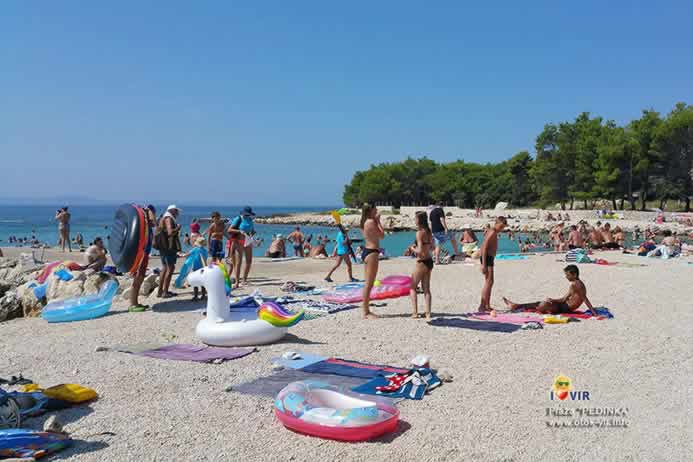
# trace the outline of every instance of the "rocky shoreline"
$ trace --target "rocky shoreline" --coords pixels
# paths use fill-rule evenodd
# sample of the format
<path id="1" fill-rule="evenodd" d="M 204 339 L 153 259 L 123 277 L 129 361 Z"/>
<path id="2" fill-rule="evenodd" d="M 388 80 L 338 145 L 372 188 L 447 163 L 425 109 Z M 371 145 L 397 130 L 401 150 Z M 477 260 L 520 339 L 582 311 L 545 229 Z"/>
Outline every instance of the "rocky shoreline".
<path id="1" fill-rule="evenodd" d="M 594 210 L 575 210 L 571 211 L 527 209 L 507 209 L 502 211 L 484 210 L 481 217 L 475 217 L 475 210 L 445 207 L 447 224 L 450 229 L 455 230 L 470 228 L 479 232 L 498 215 L 507 216 L 510 230 L 521 232 L 548 232 L 559 220 L 547 220 L 549 214 L 555 217 L 568 215 L 569 219 L 561 220 L 568 225 L 577 223 L 584 220 L 593 226 L 598 221 L 611 223 L 612 227 L 619 226 L 626 232 L 643 231 L 648 227 L 658 233 L 666 229 L 683 234 L 693 233 L 693 224 L 675 222 L 675 214 L 664 213 L 664 223 L 656 223 L 658 212 L 622 211 L 616 213 L 619 218 L 600 218 Z M 335 226 L 334 219 L 328 214 L 303 213 L 284 216 L 257 218 L 256 223 L 284 225 Z M 382 213 L 382 224 L 387 231 L 408 231 L 415 230 L 414 218 L 416 211 L 427 210 L 423 207 L 403 207 L 397 215 L 390 211 Z M 342 215 L 342 223 L 347 227 L 353 228 L 359 225 L 360 215 Z"/>
<path id="2" fill-rule="evenodd" d="M 63 280 L 52 274 L 47 277 L 45 296 L 38 299 L 33 289 L 45 264 L 26 258 L 9 258 L 0 258 L 0 322 L 21 317 L 39 317 L 44 306 L 53 301 L 95 294 L 99 291 L 100 287 L 109 279 L 118 281 L 119 287 L 117 296 L 127 300 L 129 296 L 133 279 L 127 275 L 118 276 L 108 273 L 97 273 L 86 271 L 70 271 L 72 278 L 68 281 Z M 140 295 L 147 296 L 155 290 L 158 284 L 158 274 L 148 274 L 140 289 Z"/>

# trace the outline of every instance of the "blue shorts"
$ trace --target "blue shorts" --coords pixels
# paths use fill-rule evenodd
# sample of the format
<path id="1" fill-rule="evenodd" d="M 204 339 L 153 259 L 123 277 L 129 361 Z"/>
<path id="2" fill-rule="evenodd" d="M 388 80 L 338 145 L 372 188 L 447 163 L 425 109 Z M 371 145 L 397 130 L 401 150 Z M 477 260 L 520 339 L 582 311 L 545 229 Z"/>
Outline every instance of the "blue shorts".
<path id="1" fill-rule="evenodd" d="M 445 243 L 450 239 L 449 234 L 448 232 L 436 232 L 438 233 L 433 233 L 434 240 L 436 245 L 441 245 Z"/>
<path id="2" fill-rule="evenodd" d="M 210 256 L 213 258 L 224 258 L 223 244 L 223 240 L 213 239 L 209 241 L 209 246 Z"/>
<path id="3" fill-rule="evenodd" d="M 161 255 L 161 260 L 163 265 L 166 266 L 173 266 L 175 267 L 177 260 L 177 255 L 175 254 L 170 254 L 166 255 Z"/>

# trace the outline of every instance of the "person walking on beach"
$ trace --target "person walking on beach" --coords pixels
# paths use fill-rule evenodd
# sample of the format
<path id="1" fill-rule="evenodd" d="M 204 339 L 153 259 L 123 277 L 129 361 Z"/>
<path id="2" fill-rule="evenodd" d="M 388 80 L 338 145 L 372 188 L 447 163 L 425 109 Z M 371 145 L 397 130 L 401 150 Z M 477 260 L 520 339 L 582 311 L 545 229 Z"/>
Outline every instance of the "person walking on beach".
<path id="1" fill-rule="evenodd" d="M 67 243 L 69 253 L 71 250 L 71 243 L 69 235 L 71 214 L 69 213 L 67 205 L 56 212 L 55 218 L 58 222 L 59 242 L 62 252 L 64 252 Z"/>
<path id="2" fill-rule="evenodd" d="M 352 270 L 352 264 L 350 254 L 350 241 L 348 235 L 348 229 L 344 227 L 344 232 L 339 231 L 336 238 L 337 245 L 336 248 L 336 263 L 326 276 L 324 280 L 328 282 L 334 282 L 331 278 L 332 275 L 344 260 L 347 270 L 347 274 L 350 282 L 356 282 L 357 280 L 353 277 Z"/>
<path id="3" fill-rule="evenodd" d="M 435 245 L 434 260 L 436 264 L 440 262 L 440 254 L 442 246 L 449 240 L 453 248 L 454 253 L 452 259 L 454 260 L 459 253 L 456 238 L 449 230 L 446 223 L 445 213 L 441 205 L 436 205 L 430 213 L 429 219 L 431 224 L 430 228 L 433 234 Z"/>
<path id="4" fill-rule="evenodd" d="M 362 306 L 364 319 L 379 317 L 370 311 L 370 292 L 377 276 L 379 262 L 380 246 L 380 240 L 384 238 L 385 233 L 382 225 L 380 221 L 380 215 L 376 207 L 370 204 L 364 204 L 360 224 L 365 241 L 365 245 L 361 255 L 365 268 L 365 281 L 363 291 L 363 301 Z"/>
<path id="5" fill-rule="evenodd" d="M 212 221 L 205 233 L 208 238 L 209 255 L 210 255 L 213 263 L 217 263 L 221 262 L 224 256 L 224 249 L 223 242 L 225 231 L 225 226 L 218 211 L 214 211 L 211 215 Z M 196 238 L 195 242 L 197 242 Z"/>
<path id="6" fill-rule="evenodd" d="M 234 288 L 239 288 L 241 280 L 240 275 L 244 256 L 246 261 L 246 265 L 243 274 L 243 284 L 247 283 L 247 279 L 252 265 L 252 246 L 250 242 L 246 242 L 255 232 L 253 218 L 255 214 L 250 206 L 246 206 L 240 213 L 231 223 L 228 229 L 229 239 L 229 247 L 232 260 L 235 279 L 234 282 Z"/>
<path id="7" fill-rule="evenodd" d="M 497 252 L 498 242 L 498 235 L 507 225 L 506 217 L 500 216 L 495 219 L 494 226 L 489 229 L 485 234 L 483 243 L 480 250 L 480 254 L 481 271 L 484 276 L 484 285 L 481 294 L 481 299 L 479 311 L 492 311 L 491 304 L 490 304 L 492 289 L 494 282 L 494 260 Z"/>
<path id="8" fill-rule="evenodd" d="M 152 247 L 154 230 L 156 219 L 156 210 L 154 206 L 150 204 L 144 209 L 147 228 L 148 226 L 148 240 L 145 246 L 143 257 L 137 270 L 136 270 L 130 294 L 130 306 L 128 311 L 133 312 L 142 312 L 149 308 L 149 305 L 141 304 L 138 301 L 140 289 L 146 275 L 150 255 Z"/>
<path id="9" fill-rule="evenodd" d="M 177 295 L 169 291 L 171 280 L 176 264 L 178 251 L 181 251 L 180 234 L 181 226 L 176 221 L 180 213 L 180 209 L 175 205 L 169 205 L 166 211 L 158 223 L 159 248 L 163 269 L 160 276 L 160 282 L 158 290 L 158 298 L 169 298 Z"/>
<path id="10" fill-rule="evenodd" d="M 431 255 L 431 248 L 433 244 L 433 236 L 428 224 L 428 219 L 425 212 L 421 211 L 416 213 L 415 217 L 417 226 L 416 241 L 416 251 L 417 259 L 415 269 L 412 275 L 412 280 L 410 289 L 410 293 L 412 304 L 412 318 L 416 319 L 419 317 L 418 312 L 418 302 L 417 287 L 421 282 L 425 303 L 425 313 L 427 321 L 431 319 L 431 304 L 432 298 L 430 288 L 430 281 L 433 268 L 433 259 Z"/>
<path id="11" fill-rule="evenodd" d="M 288 235 L 288 241 L 292 243 L 294 251 L 294 256 L 299 257 L 304 257 L 304 249 L 303 251 L 305 237 L 303 233 L 301 232 L 300 227 L 297 226 L 293 232 Z"/>

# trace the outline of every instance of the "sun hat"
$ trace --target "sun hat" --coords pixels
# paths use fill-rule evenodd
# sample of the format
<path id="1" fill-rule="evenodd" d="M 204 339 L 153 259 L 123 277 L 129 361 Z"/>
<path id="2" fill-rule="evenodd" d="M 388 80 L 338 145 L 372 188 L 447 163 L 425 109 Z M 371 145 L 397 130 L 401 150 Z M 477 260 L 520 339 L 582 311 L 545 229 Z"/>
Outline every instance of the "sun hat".
<path id="1" fill-rule="evenodd" d="M 180 212 L 182 212 L 182 209 L 181 209 L 174 204 L 172 204 L 167 207 L 166 211 L 177 210 Z"/>
<path id="2" fill-rule="evenodd" d="M 283 233 L 282 235 L 281 233 L 276 235 L 276 239 L 282 240 L 283 239 L 284 239 Z"/>
<path id="3" fill-rule="evenodd" d="M 242 209 L 241 214 L 243 216 L 255 216 L 255 214 L 250 206 L 247 206 Z"/>

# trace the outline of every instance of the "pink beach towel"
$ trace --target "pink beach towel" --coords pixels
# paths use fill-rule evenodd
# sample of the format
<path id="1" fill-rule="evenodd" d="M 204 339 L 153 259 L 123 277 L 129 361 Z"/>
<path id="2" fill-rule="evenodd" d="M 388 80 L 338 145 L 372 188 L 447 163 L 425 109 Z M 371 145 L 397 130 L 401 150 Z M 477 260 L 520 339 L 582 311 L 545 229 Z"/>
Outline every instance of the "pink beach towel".
<path id="1" fill-rule="evenodd" d="M 537 322 L 543 324 L 543 318 L 539 316 L 529 316 L 518 313 L 519 314 L 507 313 L 498 313 L 495 317 L 485 312 L 477 312 L 470 315 L 472 318 L 486 321 L 506 323 L 517 325 L 522 325 L 528 322 Z"/>

